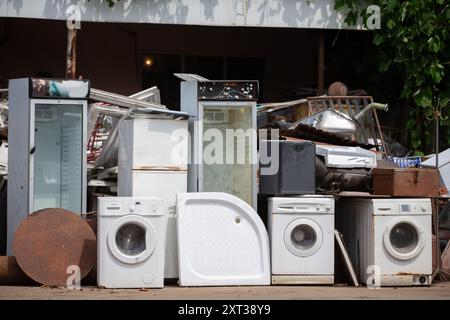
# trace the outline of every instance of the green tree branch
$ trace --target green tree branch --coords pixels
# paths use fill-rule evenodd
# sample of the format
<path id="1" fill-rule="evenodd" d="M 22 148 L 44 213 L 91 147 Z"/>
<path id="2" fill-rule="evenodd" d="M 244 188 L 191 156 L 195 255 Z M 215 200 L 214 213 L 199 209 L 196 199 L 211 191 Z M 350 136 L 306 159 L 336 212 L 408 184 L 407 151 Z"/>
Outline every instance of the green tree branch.
<path id="1" fill-rule="evenodd" d="M 395 68 L 403 74 L 404 82 L 400 98 L 405 99 L 410 104 L 410 116 L 406 126 L 409 131 L 410 145 L 417 154 L 429 149 L 432 144 L 433 132 L 432 121 L 436 115 L 440 117 L 440 123 L 447 133 L 447 142 L 450 143 L 450 121 L 446 115 L 450 104 L 450 79 L 448 71 L 448 66 L 450 59 L 450 6 L 446 0 L 410 0 L 406 1 L 392 0 L 372 0 L 368 2 L 357 0 L 335 0 L 334 8 L 345 15 L 345 23 L 352 25 L 356 24 L 358 18 L 362 16 L 365 27 L 368 18 L 367 11 L 367 5 L 379 5 L 381 14 L 381 28 L 377 30 L 369 30 L 373 35 L 373 43 L 378 49 L 378 70 L 383 73 Z"/>

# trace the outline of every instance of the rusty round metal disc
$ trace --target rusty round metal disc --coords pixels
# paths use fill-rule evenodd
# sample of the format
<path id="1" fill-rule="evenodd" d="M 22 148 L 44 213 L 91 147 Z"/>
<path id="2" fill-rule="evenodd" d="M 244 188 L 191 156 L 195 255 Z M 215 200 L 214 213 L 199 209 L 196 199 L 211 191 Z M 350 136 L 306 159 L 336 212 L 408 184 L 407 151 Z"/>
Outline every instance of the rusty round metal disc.
<path id="1" fill-rule="evenodd" d="M 331 96 L 346 96 L 348 93 L 348 89 L 346 85 L 344 83 L 340 82 L 335 82 L 331 84 L 328 89 L 328 95 Z"/>
<path id="2" fill-rule="evenodd" d="M 79 266 L 81 279 L 91 271 L 96 262 L 96 237 L 88 223 L 72 212 L 62 209 L 49 208 L 35 212 L 22 221 L 16 231 L 13 246 L 14 254 L 21 269 L 31 278 L 41 284 L 52 286 L 66 286 L 68 277 L 74 272 L 68 272 L 68 267 L 74 265 Z"/>

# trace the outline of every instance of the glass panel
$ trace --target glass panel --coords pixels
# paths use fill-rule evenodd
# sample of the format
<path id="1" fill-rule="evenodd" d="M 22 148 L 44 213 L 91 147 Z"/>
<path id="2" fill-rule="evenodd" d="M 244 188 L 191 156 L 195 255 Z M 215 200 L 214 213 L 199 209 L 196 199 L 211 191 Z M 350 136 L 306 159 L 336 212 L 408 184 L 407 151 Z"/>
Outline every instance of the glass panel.
<path id="1" fill-rule="evenodd" d="M 316 233 L 312 227 L 308 225 L 302 224 L 304 225 L 299 225 L 294 228 L 291 233 L 291 240 L 293 244 L 297 249 L 302 250 L 307 250 L 312 248 L 315 244 L 317 240 L 317 236 Z"/>
<path id="2" fill-rule="evenodd" d="M 251 132 L 252 126 L 252 110 L 251 106 L 235 108 L 215 106 L 204 106 L 203 123 L 203 191 L 208 192 L 224 192 L 235 195 L 245 201 L 251 206 L 253 206 L 253 201 L 252 150 Z"/>
<path id="3" fill-rule="evenodd" d="M 138 255 L 146 250 L 146 231 L 142 226 L 131 223 L 127 223 L 120 227 L 117 232 L 115 237 L 115 241 L 118 248 L 121 252 L 127 255 Z"/>
<path id="4" fill-rule="evenodd" d="M 409 253 L 413 251 L 417 247 L 419 240 L 419 236 L 417 231 L 415 227 L 408 223 L 402 222 L 404 223 L 399 223 L 394 226 L 390 233 L 390 241 L 393 247 L 397 252 L 402 253 Z"/>
<path id="5" fill-rule="evenodd" d="M 34 211 L 50 207 L 63 208 L 78 213 L 82 211 L 82 189 L 83 147 L 82 124 L 83 110 L 82 105 L 69 105 L 35 104 L 35 144 L 34 167 Z"/>

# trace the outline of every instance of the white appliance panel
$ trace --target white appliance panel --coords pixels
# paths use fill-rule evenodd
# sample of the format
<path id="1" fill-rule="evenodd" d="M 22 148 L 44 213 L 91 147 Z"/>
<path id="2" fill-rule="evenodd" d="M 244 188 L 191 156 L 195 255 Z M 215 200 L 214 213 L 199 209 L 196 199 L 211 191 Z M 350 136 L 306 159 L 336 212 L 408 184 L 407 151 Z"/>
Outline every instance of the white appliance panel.
<path id="1" fill-rule="evenodd" d="M 270 265 L 269 244 L 267 232 L 255 210 L 242 200 L 229 194 L 212 192 L 210 193 L 186 193 L 177 195 L 177 220 L 180 278 L 180 285 L 185 286 L 253 285 L 270 285 Z"/>

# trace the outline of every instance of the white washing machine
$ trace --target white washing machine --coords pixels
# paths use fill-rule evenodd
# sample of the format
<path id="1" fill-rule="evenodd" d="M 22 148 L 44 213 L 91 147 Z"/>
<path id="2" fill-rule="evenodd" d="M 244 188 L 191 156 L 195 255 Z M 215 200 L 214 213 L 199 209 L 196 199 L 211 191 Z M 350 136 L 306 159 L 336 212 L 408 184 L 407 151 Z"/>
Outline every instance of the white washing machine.
<path id="1" fill-rule="evenodd" d="M 114 288 L 163 288 L 164 272 L 165 244 L 167 221 L 167 216 L 164 201 L 157 198 L 119 197 L 100 197 L 98 201 L 98 232 L 97 239 L 98 249 L 97 282 L 99 287 Z"/>
<path id="2" fill-rule="evenodd" d="M 315 195 L 306 196 L 269 198 L 269 229 L 271 248 L 272 276 L 272 284 L 334 284 L 334 197 Z"/>
<path id="3" fill-rule="evenodd" d="M 402 199 L 398 198 L 376 199 L 342 199 L 337 202 L 337 226 L 343 234 L 349 253 L 350 257 L 358 275 L 360 282 L 371 285 L 392 286 L 431 285 L 432 268 L 432 211 L 430 199 Z"/>

